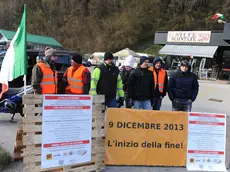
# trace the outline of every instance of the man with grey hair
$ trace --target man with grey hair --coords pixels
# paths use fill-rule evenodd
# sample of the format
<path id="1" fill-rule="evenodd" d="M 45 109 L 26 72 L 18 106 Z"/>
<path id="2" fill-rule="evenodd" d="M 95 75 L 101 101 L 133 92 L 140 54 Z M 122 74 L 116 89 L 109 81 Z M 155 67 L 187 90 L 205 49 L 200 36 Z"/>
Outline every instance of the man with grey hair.
<path id="1" fill-rule="evenodd" d="M 33 68 L 32 73 L 32 84 L 34 91 L 35 94 L 53 94 L 57 93 L 57 73 L 55 69 L 55 62 L 57 58 L 56 54 L 56 50 L 50 47 L 46 47 L 45 50 L 45 57 L 41 58 Z"/>

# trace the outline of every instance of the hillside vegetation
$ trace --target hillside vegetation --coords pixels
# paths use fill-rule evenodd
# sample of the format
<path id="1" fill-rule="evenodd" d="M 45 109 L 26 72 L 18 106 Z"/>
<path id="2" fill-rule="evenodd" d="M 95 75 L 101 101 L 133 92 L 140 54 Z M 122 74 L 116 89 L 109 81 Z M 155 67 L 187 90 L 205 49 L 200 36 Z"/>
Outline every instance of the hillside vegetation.
<path id="1" fill-rule="evenodd" d="M 230 0 L 19 0 L 0 0 L 0 29 L 16 30 L 19 23 L 23 9 L 23 4 L 26 3 L 28 10 L 28 32 L 46 36 L 51 36 L 58 40 L 65 48 L 69 48 L 84 53 L 91 53 L 95 51 L 112 51 L 114 52 L 123 48 L 129 47 L 134 49 L 138 49 L 148 42 L 152 45 L 154 38 L 154 33 L 158 30 L 164 31 L 171 30 L 189 30 L 220 29 L 224 25 L 215 23 L 210 19 L 215 12 L 222 12 L 228 19 L 230 12 Z M 156 50 L 148 46 L 140 49 L 146 49 L 151 52 Z"/>

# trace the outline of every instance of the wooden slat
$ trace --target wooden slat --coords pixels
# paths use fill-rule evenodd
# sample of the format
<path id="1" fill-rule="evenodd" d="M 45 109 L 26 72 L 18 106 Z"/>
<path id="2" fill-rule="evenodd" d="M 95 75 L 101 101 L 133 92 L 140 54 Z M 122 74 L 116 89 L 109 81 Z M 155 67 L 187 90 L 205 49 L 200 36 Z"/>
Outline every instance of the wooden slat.
<path id="1" fill-rule="evenodd" d="M 29 95 L 24 95 L 23 100 L 23 104 L 32 105 L 38 104 L 42 104 L 43 100 L 43 96 L 41 95 L 27 94 Z M 95 95 L 97 96 L 93 96 L 93 103 L 98 104 L 103 103 L 105 102 L 105 98 L 104 95 Z"/>
<path id="2" fill-rule="evenodd" d="M 92 130 L 92 137 L 104 137 L 105 135 L 105 129 L 94 129 L 96 130 Z"/>
<path id="3" fill-rule="evenodd" d="M 23 95 L 23 99 L 33 98 L 34 99 L 42 99 L 43 97 L 43 95 L 37 94 L 25 94 L 27 95 Z"/>
<path id="4" fill-rule="evenodd" d="M 88 172 L 95 171 L 100 169 L 100 170 L 104 169 L 105 166 L 103 165 L 96 165 L 92 164 L 94 165 L 88 165 L 84 166 L 71 169 L 67 170 L 63 170 L 62 172 Z M 24 171 L 31 172 L 39 171 L 41 172 L 45 171 L 47 172 L 51 172 L 52 169 L 59 169 L 57 168 L 51 168 L 47 170 L 48 169 L 41 169 L 41 166 L 39 165 L 37 166 L 36 166 L 32 168 L 24 168 Z"/>
<path id="5" fill-rule="evenodd" d="M 41 132 L 42 130 L 42 125 L 36 125 L 32 123 L 33 124 L 28 124 L 23 126 L 23 131 L 24 133 L 35 132 Z"/>
<path id="6" fill-rule="evenodd" d="M 16 140 L 16 147 L 19 148 L 24 146 L 22 140 Z"/>
<path id="7" fill-rule="evenodd" d="M 105 123 L 104 118 L 99 118 L 101 119 L 96 119 L 96 120 L 92 122 L 92 127 L 101 128 L 99 127 L 104 127 L 105 125 Z"/>
<path id="8" fill-rule="evenodd" d="M 100 110 L 96 111 L 93 111 L 92 113 L 92 117 L 95 118 L 104 118 L 105 116 L 105 112 L 104 112 Z"/>
<path id="9" fill-rule="evenodd" d="M 16 132 L 20 132 L 22 129 L 23 123 L 24 122 L 20 121 L 18 123 L 18 131 Z"/>
<path id="10" fill-rule="evenodd" d="M 42 113 L 42 107 L 35 107 L 31 105 L 26 105 L 25 109 L 24 107 L 23 109 L 23 113 L 26 114 L 28 113 L 29 114 Z M 105 106 L 103 105 L 93 105 L 92 109 L 93 113 L 95 111 L 101 111 L 105 110 Z"/>
<path id="11" fill-rule="evenodd" d="M 14 160 L 22 160 L 23 157 L 21 156 L 21 152 L 14 152 L 14 158 L 13 156 Z"/>
<path id="12" fill-rule="evenodd" d="M 42 116 L 41 115 L 35 116 L 35 114 L 31 114 L 27 113 L 25 117 L 23 118 L 23 122 L 26 123 L 43 122 L 42 121 Z"/>
<path id="13" fill-rule="evenodd" d="M 103 95 L 95 95 L 97 96 L 93 96 L 93 103 L 104 103 L 105 101 L 105 96 Z"/>

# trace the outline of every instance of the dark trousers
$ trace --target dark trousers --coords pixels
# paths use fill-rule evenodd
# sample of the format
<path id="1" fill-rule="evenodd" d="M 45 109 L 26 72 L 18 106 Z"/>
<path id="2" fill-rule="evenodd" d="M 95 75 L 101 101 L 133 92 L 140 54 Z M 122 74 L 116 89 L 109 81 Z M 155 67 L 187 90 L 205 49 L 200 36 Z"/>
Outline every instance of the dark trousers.
<path id="1" fill-rule="evenodd" d="M 116 108 L 117 106 L 117 102 L 116 97 L 112 99 L 107 99 L 106 97 L 105 102 L 105 106 L 108 108 Z"/>
<path id="2" fill-rule="evenodd" d="M 125 102 L 126 109 L 127 108 L 132 108 L 132 105 L 130 103 L 130 98 L 129 100 L 128 95 L 125 91 L 125 98 L 124 96 Z"/>
<path id="3" fill-rule="evenodd" d="M 153 110 L 160 110 L 162 102 L 162 98 L 164 97 L 155 97 L 155 101 L 153 106 Z"/>
<path id="4" fill-rule="evenodd" d="M 185 100 L 175 99 L 172 103 L 172 111 L 180 111 L 191 112 L 192 106 L 192 102 L 189 100 Z"/>

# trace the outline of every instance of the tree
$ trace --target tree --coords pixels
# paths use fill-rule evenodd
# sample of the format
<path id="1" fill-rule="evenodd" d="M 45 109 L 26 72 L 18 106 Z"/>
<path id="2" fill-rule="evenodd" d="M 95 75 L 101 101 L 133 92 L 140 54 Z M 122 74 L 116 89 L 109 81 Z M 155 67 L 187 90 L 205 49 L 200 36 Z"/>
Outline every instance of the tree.
<path id="1" fill-rule="evenodd" d="M 23 8 L 23 4 L 26 3 L 28 8 L 28 32 L 35 34 L 47 36 L 51 36 L 58 40 L 64 47 L 84 53 L 91 53 L 95 51 L 116 51 L 120 49 L 128 47 L 133 48 L 140 46 L 144 43 L 154 39 L 154 33 L 158 30 L 193 30 L 216 29 L 217 27 L 210 17 L 217 11 L 222 11 L 229 19 L 230 7 L 230 0 L 143 0 L 142 1 L 136 0 L 75 0 L 38 0 L 34 1 L 28 0 L 0 0 L 0 27 L 4 29 L 15 30 L 18 26 Z"/>

